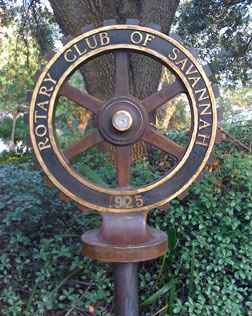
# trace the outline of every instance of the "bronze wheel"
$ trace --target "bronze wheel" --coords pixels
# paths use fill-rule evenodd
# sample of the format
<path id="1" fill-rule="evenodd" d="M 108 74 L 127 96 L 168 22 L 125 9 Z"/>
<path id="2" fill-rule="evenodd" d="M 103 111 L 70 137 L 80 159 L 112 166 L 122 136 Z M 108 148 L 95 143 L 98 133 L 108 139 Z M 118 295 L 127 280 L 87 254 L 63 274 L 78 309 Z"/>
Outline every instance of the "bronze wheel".
<path id="1" fill-rule="evenodd" d="M 124 213 L 144 211 L 163 205 L 183 192 L 199 175 L 209 158 L 213 148 L 216 132 L 216 111 L 213 91 L 206 74 L 193 55 L 175 40 L 155 30 L 135 25 L 111 25 L 89 31 L 67 43 L 62 50 L 53 57 L 40 76 L 38 80 L 32 97 L 30 115 L 30 133 L 32 142 L 38 161 L 53 184 L 67 196 L 76 201 L 83 206 L 105 212 L 118 213 Z M 100 55 L 113 52 L 116 61 L 115 86 L 114 97 L 104 102 L 67 84 L 67 78 L 83 64 Z M 141 187 L 134 188 L 130 187 L 130 145 L 137 141 L 143 141 L 176 157 L 177 163 L 168 174 L 156 181 Z M 129 87 L 128 54 L 132 52 L 139 54 L 143 54 L 153 58 L 169 69 L 176 77 L 176 81 L 170 85 L 143 100 L 139 100 L 130 94 Z M 187 146 L 181 146 L 165 137 L 152 128 L 148 118 L 149 113 L 181 93 L 187 96 L 191 110 L 191 132 Z M 54 118 L 57 99 L 60 95 L 65 96 L 96 115 L 97 119 L 95 128 L 63 151 L 59 148 L 55 134 Z M 70 160 L 105 140 L 116 147 L 117 188 L 107 188 L 87 180 L 76 171 L 70 164 Z M 96 44 L 90 45 L 92 39 Z"/>

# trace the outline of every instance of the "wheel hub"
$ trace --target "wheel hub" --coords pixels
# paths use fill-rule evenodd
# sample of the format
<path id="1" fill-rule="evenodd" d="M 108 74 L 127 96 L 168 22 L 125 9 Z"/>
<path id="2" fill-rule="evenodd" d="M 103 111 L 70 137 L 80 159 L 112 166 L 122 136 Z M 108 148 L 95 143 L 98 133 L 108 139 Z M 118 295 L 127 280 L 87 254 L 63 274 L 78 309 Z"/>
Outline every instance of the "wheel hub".
<path id="1" fill-rule="evenodd" d="M 148 121 L 148 117 L 146 112 L 144 108 L 141 104 L 139 100 L 137 100 L 132 97 L 116 97 L 108 101 L 104 106 L 98 116 L 98 126 L 101 133 L 106 140 L 116 145 L 125 145 L 130 144 L 138 140 L 141 136 L 146 126 Z"/>
<path id="2" fill-rule="evenodd" d="M 112 123 L 115 129 L 119 130 L 120 131 L 124 131 L 128 130 L 131 126 L 133 122 L 131 114 L 129 112 L 122 110 L 124 111 L 118 111 L 113 115 L 112 119 Z"/>

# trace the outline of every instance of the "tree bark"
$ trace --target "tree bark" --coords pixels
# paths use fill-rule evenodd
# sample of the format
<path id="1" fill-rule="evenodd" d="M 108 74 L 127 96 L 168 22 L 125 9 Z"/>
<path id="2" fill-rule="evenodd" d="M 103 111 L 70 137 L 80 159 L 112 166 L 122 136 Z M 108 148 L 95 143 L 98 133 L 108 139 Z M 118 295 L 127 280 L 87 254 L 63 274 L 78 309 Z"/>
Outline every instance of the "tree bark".
<path id="1" fill-rule="evenodd" d="M 147 26 L 151 23 L 160 24 L 162 32 L 168 35 L 180 0 L 78 0 L 49 0 L 53 9 L 56 19 L 65 36 L 70 35 L 74 37 L 81 34 L 81 28 L 92 23 L 96 27 L 101 27 L 104 20 L 112 19 L 116 19 L 117 23 L 121 24 L 125 23 L 127 18 L 138 19 L 140 25 Z M 106 100 L 112 97 L 114 92 L 115 64 L 113 54 L 107 54 L 89 62 L 80 68 L 88 93 L 102 100 Z M 161 75 L 162 65 L 151 58 L 136 53 L 130 55 L 129 69 L 130 85 L 130 90 L 131 94 L 139 99 L 143 99 L 157 91 Z M 137 144 L 133 144 L 132 152 L 139 152 L 138 147 L 144 147 Z M 150 119 L 155 125 L 155 110 L 150 115 Z M 149 157 L 152 157 L 151 150 L 148 146 Z M 146 152 L 145 148 L 143 152 L 140 156 L 144 156 Z"/>
<path id="2" fill-rule="evenodd" d="M 13 120 L 12 125 L 11 139 L 10 150 L 10 151 L 14 151 L 15 141 L 15 134 L 16 122 L 18 115 L 19 114 L 14 112 L 12 115 L 13 115 L 12 120 Z"/>
<path id="3" fill-rule="evenodd" d="M 103 20 L 112 19 L 116 19 L 117 23 L 125 23 L 126 19 L 130 18 L 139 19 L 140 25 L 147 26 L 151 23 L 155 23 L 161 25 L 161 31 L 168 35 L 177 8 L 180 0 L 159 0 L 155 1 L 151 0 L 122 0 L 118 1 L 114 0 L 50 0 L 56 19 L 65 36 L 70 35 L 74 37 L 81 34 L 81 28 L 86 25 L 93 24 L 95 28 L 102 26 Z M 81 70 L 88 93 L 105 100 L 109 98 L 113 95 L 114 83 L 114 63 L 112 62 L 113 56 L 108 54 L 86 64 Z M 157 90 L 161 73 L 161 65 L 154 60 L 135 53 L 131 58 L 130 63 L 131 93 L 138 98 L 142 99 Z"/>

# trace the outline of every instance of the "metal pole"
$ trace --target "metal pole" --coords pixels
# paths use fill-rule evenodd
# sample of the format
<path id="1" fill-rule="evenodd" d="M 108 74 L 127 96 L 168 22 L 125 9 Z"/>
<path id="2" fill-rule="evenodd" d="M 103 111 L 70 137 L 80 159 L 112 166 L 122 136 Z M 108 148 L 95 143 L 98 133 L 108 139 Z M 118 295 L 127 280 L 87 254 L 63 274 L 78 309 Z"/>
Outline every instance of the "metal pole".
<path id="1" fill-rule="evenodd" d="M 137 267 L 137 263 L 114 263 L 114 271 L 115 293 L 115 316 L 138 316 L 138 302 Z"/>

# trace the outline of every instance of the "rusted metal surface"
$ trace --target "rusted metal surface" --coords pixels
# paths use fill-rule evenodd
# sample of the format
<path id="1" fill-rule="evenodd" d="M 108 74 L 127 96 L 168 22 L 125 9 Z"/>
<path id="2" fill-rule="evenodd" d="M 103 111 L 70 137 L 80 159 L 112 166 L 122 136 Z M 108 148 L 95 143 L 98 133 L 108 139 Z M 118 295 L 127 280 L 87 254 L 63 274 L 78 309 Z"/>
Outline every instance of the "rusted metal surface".
<path id="1" fill-rule="evenodd" d="M 148 113 L 154 110 L 158 107 L 172 99 L 178 95 L 178 94 L 187 92 L 183 84 L 178 80 L 175 81 L 175 82 L 171 84 L 152 95 L 143 100 L 142 101 L 143 106 L 145 107 Z"/>
<path id="2" fill-rule="evenodd" d="M 88 28 L 86 33 L 75 39 L 67 38 L 67 46 L 53 56 L 47 69 L 41 73 L 31 101 L 30 123 L 31 139 L 39 164 L 44 168 L 50 181 L 59 188 L 64 199 L 71 198 L 78 202 L 79 208 L 85 211 L 92 208 L 102 212 L 102 227 L 86 233 L 82 236 L 84 254 L 95 259 L 113 262 L 135 262 L 157 258 L 167 251 L 167 235 L 146 225 L 147 211 L 155 207 L 166 207 L 171 199 L 177 196 L 181 198 L 187 195 L 186 188 L 200 176 L 202 170 L 212 153 L 216 131 L 216 112 L 213 90 L 203 69 L 192 55 L 175 40 L 156 31 L 156 26 L 150 29 L 134 25 L 116 25 L 111 21 L 107 21 L 104 28 L 96 29 Z M 115 56 L 115 83 L 114 94 L 111 99 L 103 101 L 69 85 L 67 81 L 70 75 L 82 65 L 99 56 L 112 52 Z M 176 77 L 176 81 L 142 100 L 138 100 L 130 91 L 130 75 L 129 60 L 131 52 L 150 56 L 172 71 Z M 149 113 L 181 93 L 187 98 L 191 113 L 191 132 L 187 145 L 182 146 L 156 131 L 149 120 Z M 96 128 L 91 131 L 64 150 L 59 147 L 56 137 L 54 120 L 58 96 L 64 96 L 95 115 Z M 144 142 L 176 157 L 176 163 L 165 176 L 147 185 L 135 188 L 130 186 L 131 164 L 131 147 L 138 142 Z M 116 156 L 117 186 L 113 188 L 98 185 L 79 174 L 71 164 L 71 160 L 104 140 L 114 146 Z M 87 40 L 96 38 L 96 45 L 92 46 Z"/>
<path id="3" fill-rule="evenodd" d="M 64 96 L 68 98 L 70 100 L 76 103 L 82 107 L 90 111 L 95 114 L 97 114 L 101 108 L 103 106 L 104 102 L 90 95 L 85 93 L 78 89 L 66 83 L 60 88 L 59 92 L 59 96 Z"/>
<path id="4" fill-rule="evenodd" d="M 117 175 L 118 187 L 126 187 L 124 188 L 130 187 L 130 146 L 128 145 L 124 145 L 126 146 L 116 146 L 116 159 Z"/>
<path id="5" fill-rule="evenodd" d="M 109 25 L 103 28 L 92 30 L 70 41 L 62 51 L 53 56 L 46 71 L 42 72 L 32 97 L 30 119 L 31 140 L 39 163 L 45 170 L 49 178 L 60 190 L 83 206 L 104 212 L 119 213 L 140 212 L 154 208 L 167 203 L 175 197 L 180 195 L 200 174 L 211 154 L 216 132 L 216 113 L 213 90 L 202 68 L 188 51 L 174 40 L 152 29 L 148 29 L 137 25 Z M 67 81 L 70 75 L 82 65 L 99 55 L 113 52 L 115 56 L 115 86 L 114 95 L 111 99 L 103 101 L 69 85 Z M 162 178 L 143 187 L 131 188 L 130 183 L 130 148 L 138 142 L 145 142 L 170 154 L 177 158 L 177 164 Z M 149 121 L 149 113 L 181 93 L 187 97 L 191 110 L 191 133 L 187 144 L 184 148 L 155 131 Z M 55 134 L 54 117 L 58 96 L 63 96 L 95 114 L 97 128 L 64 150 L 59 148 Z M 171 70 L 176 77 L 176 81 L 142 100 L 136 99 L 130 92 L 129 57 L 132 52 L 138 54 L 143 54 L 155 59 Z M 118 186 L 114 188 L 99 186 L 82 176 L 71 164 L 72 159 L 104 140 L 115 146 Z M 127 113 L 132 120 L 132 124 L 123 131 L 113 125 L 113 118 L 121 111 Z M 122 206 L 117 208 L 115 203 L 110 203 L 111 197 L 122 199 L 129 196 L 132 201 L 132 207 L 124 208 L 122 203 L 118 203 Z M 89 39 L 96 38 L 97 43 L 96 47 L 87 44 Z M 143 203 L 136 203 L 136 198 L 139 194 Z"/>
<path id="6" fill-rule="evenodd" d="M 156 131 L 152 128 L 148 127 L 145 131 L 141 138 L 144 141 L 160 149 L 173 155 L 178 158 L 179 161 L 183 156 L 185 152 L 186 148 L 177 144 L 161 134 Z"/>
<path id="7" fill-rule="evenodd" d="M 137 271 L 137 263 L 115 263 L 113 266 L 114 274 L 115 292 L 114 290 L 115 302 L 115 315 L 122 316 L 138 316 L 138 304 Z"/>
<path id="8" fill-rule="evenodd" d="M 166 253 L 168 245 L 167 240 L 167 235 L 163 232 L 157 229 L 151 228 L 146 223 L 147 212 L 137 212 L 139 213 L 118 214 L 102 213 L 102 225 L 99 229 L 95 229 L 87 232 L 82 236 L 82 248 L 84 254 L 93 259 L 108 262 L 137 262 L 149 260 L 160 257 Z"/>
<path id="9" fill-rule="evenodd" d="M 186 188 L 192 183 L 200 180 L 204 166 L 213 159 L 212 151 L 216 134 L 217 118 L 214 95 L 218 96 L 217 92 L 212 88 L 203 69 L 197 62 L 194 56 L 177 42 L 178 37 L 169 37 L 158 32 L 159 28 L 155 24 L 148 28 L 138 26 L 136 20 L 129 20 L 133 25 L 114 25 L 114 19 L 104 22 L 105 27 L 95 30 L 89 26 L 82 31 L 87 32 L 74 39 L 67 37 L 63 42 L 67 44 L 60 53 L 53 55 L 45 71 L 41 73 L 31 99 L 30 126 L 31 139 L 37 158 L 36 166 L 43 167 L 47 174 L 46 183 L 59 187 L 61 198 L 68 202 L 70 198 L 78 202 L 78 208 L 86 212 L 91 208 L 101 212 L 102 224 L 100 228 L 86 232 L 82 237 L 83 254 L 91 258 L 107 262 L 114 262 L 115 288 L 115 316 L 138 316 L 137 291 L 137 262 L 158 258 L 166 253 L 168 246 L 166 233 L 148 226 L 146 221 L 148 210 L 156 207 L 162 210 L 169 206 L 169 201 L 177 196 L 180 200 L 188 195 Z M 114 94 L 111 99 L 103 101 L 69 85 L 67 81 L 70 75 L 82 65 L 99 56 L 99 55 L 113 52 L 115 57 L 115 83 Z M 176 76 L 176 81 L 142 100 L 135 98 L 130 92 L 129 56 L 131 52 L 146 55 L 157 60 Z M 181 146 L 156 131 L 149 121 L 149 113 L 180 94 L 184 94 L 187 98 L 191 113 L 191 129 L 190 138 L 186 146 Z M 71 164 L 71 160 L 102 141 L 106 141 L 115 148 L 117 177 L 117 188 L 111 188 L 95 184 L 79 174 Z M 55 129 L 55 114 L 58 96 L 63 96 L 95 114 L 96 128 L 63 150 L 58 145 Z M 176 163 L 162 178 L 147 185 L 135 188 L 130 186 L 131 164 L 131 147 L 139 142 L 144 142 L 176 157 Z M 90 45 L 89 39 L 93 39 L 94 46 Z"/>
<path id="10" fill-rule="evenodd" d="M 135 162 L 141 158 L 143 158 L 147 157 L 147 150 L 145 142 L 141 141 L 138 141 L 130 145 L 130 159 L 131 165 L 134 165 Z M 106 153 L 107 156 L 106 157 L 108 161 L 115 165 L 116 165 L 116 151 L 115 146 L 107 142 L 104 142 L 101 149 L 101 152 Z"/>
<path id="11" fill-rule="evenodd" d="M 126 51 L 117 51 L 116 53 L 115 51 L 116 67 L 115 87 L 115 96 L 120 96 L 124 95 L 126 96 L 130 94 L 129 89 L 129 77 L 128 68 L 129 70 L 128 63 L 128 52 Z"/>
<path id="12" fill-rule="evenodd" d="M 98 144 L 104 140 L 100 133 L 99 133 L 98 129 L 94 129 L 94 130 L 90 132 L 86 135 L 81 138 L 77 141 L 72 144 L 67 148 L 63 150 L 63 153 L 66 158 L 70 161 L 72 159 L 76 157 L 85 151 L 94 146 Z"/>

